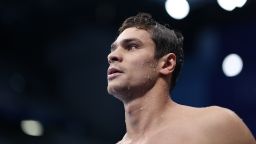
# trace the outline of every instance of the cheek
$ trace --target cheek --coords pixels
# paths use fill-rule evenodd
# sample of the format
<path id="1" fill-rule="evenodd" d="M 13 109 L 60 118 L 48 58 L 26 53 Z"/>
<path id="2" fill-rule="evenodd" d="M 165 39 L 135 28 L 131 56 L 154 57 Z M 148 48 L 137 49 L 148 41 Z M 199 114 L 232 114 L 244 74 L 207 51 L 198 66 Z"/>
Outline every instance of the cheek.
<path id="1" fill-rule="evenodd" d="M 149 80 L 156 76 L 157 70 L 156 68 L 157 66 L 156 62 L 151 59 L 143 59 L 145 60 L 135 61 L 132 63 L 131 64 L 131 71 L 136 78 L 136 79 L 140 79 Z"/>
<path id="2" fill-rule="evenodd" d="M 153 56 L 149 54 L 143 54 L 139 53 L 141 54 L 134 54 L 131 56 L 129 57 L 132 58 L 130 57 L 134 58 L 129 60 L 131 61 L 129 63 L 133 66 L 140 69 L 141 68 L 145 68 L 149 66 L 153 67 L 152 66 L 154 65 L 155 67 L 155 62 Z"/>

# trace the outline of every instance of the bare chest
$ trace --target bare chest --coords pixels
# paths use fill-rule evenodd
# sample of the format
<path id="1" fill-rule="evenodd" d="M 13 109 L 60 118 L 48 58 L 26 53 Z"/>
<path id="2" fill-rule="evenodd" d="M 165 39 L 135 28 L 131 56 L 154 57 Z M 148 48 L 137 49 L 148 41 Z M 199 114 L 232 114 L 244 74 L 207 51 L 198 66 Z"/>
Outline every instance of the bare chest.
<path id="1" fill-rule="evenodd" d="M 160 132 L 160 133 L 155 135 L 148 138 L 147 137 L 147 141 L 145 141 L 145 144 L 180 144 L 206 144 L 204 139 L 203 136 L 204 135 L 199 135 L 197 131 L 188 130 L 186 131 L 179 130 L 176 130 L 172 131 L 168 131 Z"/>
<path id="2" fill-rule="evenodd" d="M 118 144 L 211 144 L 205 139 L 204 134 L 196 129 L 187 128 L 179 127 L 181 128 L 177 127 L 175 128 L 164 130 L 154 134 L 146 136 L 144 138 L 134 141 L 122 141 Z"/>

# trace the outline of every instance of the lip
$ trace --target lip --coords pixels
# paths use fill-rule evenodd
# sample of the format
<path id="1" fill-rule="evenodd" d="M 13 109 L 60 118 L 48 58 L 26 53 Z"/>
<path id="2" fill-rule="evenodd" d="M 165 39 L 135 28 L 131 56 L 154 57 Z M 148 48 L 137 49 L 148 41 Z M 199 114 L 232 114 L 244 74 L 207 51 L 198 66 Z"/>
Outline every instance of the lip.
<path id="1" fill-rule="evenodd" d="M 110 80 L 114 79 L 115 78 L 121 74 L 123 73 L 120 69 L 113 67 L 109 67 L 107 73 L 107 79 Z"/>

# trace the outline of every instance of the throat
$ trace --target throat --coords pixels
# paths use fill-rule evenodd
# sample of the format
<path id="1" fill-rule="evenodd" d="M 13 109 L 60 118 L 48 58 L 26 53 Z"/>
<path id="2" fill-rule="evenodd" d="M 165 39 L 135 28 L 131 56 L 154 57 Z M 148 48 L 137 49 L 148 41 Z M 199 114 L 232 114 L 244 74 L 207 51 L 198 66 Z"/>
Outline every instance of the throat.
<path id="1" fill-rule="evenodd" d="M 159 100 L 164 100 L 161 98 L 162 99 L 153 98 L 155 97 L 149 98 L 142 97 L 137 99 L 136 99 L 124 105 L 125 109 L 125 118 L 126 126 L 128 137 L 140 137 L 144 135 L 146 135 L 152 131 L 150 130 L 155 130 L 164 122 L 166 109 L 170 106 L 171 101 L 170 101 L 169 97 L 165 99 L 166 100 L 160 102 Z"/>

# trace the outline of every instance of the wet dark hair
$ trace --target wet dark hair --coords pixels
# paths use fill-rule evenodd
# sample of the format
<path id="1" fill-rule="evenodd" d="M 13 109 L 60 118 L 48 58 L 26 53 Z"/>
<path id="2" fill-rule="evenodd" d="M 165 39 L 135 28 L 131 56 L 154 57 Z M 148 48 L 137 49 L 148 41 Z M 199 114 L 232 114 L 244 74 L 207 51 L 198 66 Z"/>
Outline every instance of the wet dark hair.
<path id="1" fill-rule="evenodd" d="M 155 58 L 158 59 L 165 55 L 169 53 L 174 53 L 176 56 L 176 66 L 172 76 L 171 83 L 171 90 L 175 87 L 177 79 L 181 70 L 184 61 L 183 44 L 183 38 L 182 34 L 161 24 L 154 20 L 150 14 L 146 13 L 139 13 L 135 16 L 128 17 L 125 21 L 124 21 L 119 29 L 119 34 L 123 32 L 126 29 L 131 27 L 135 27 L 139 29 L 143 29 L 147 31 L 151 34 L 151 37 L 154 42 L 156 46 L 155 54 Z"/>

